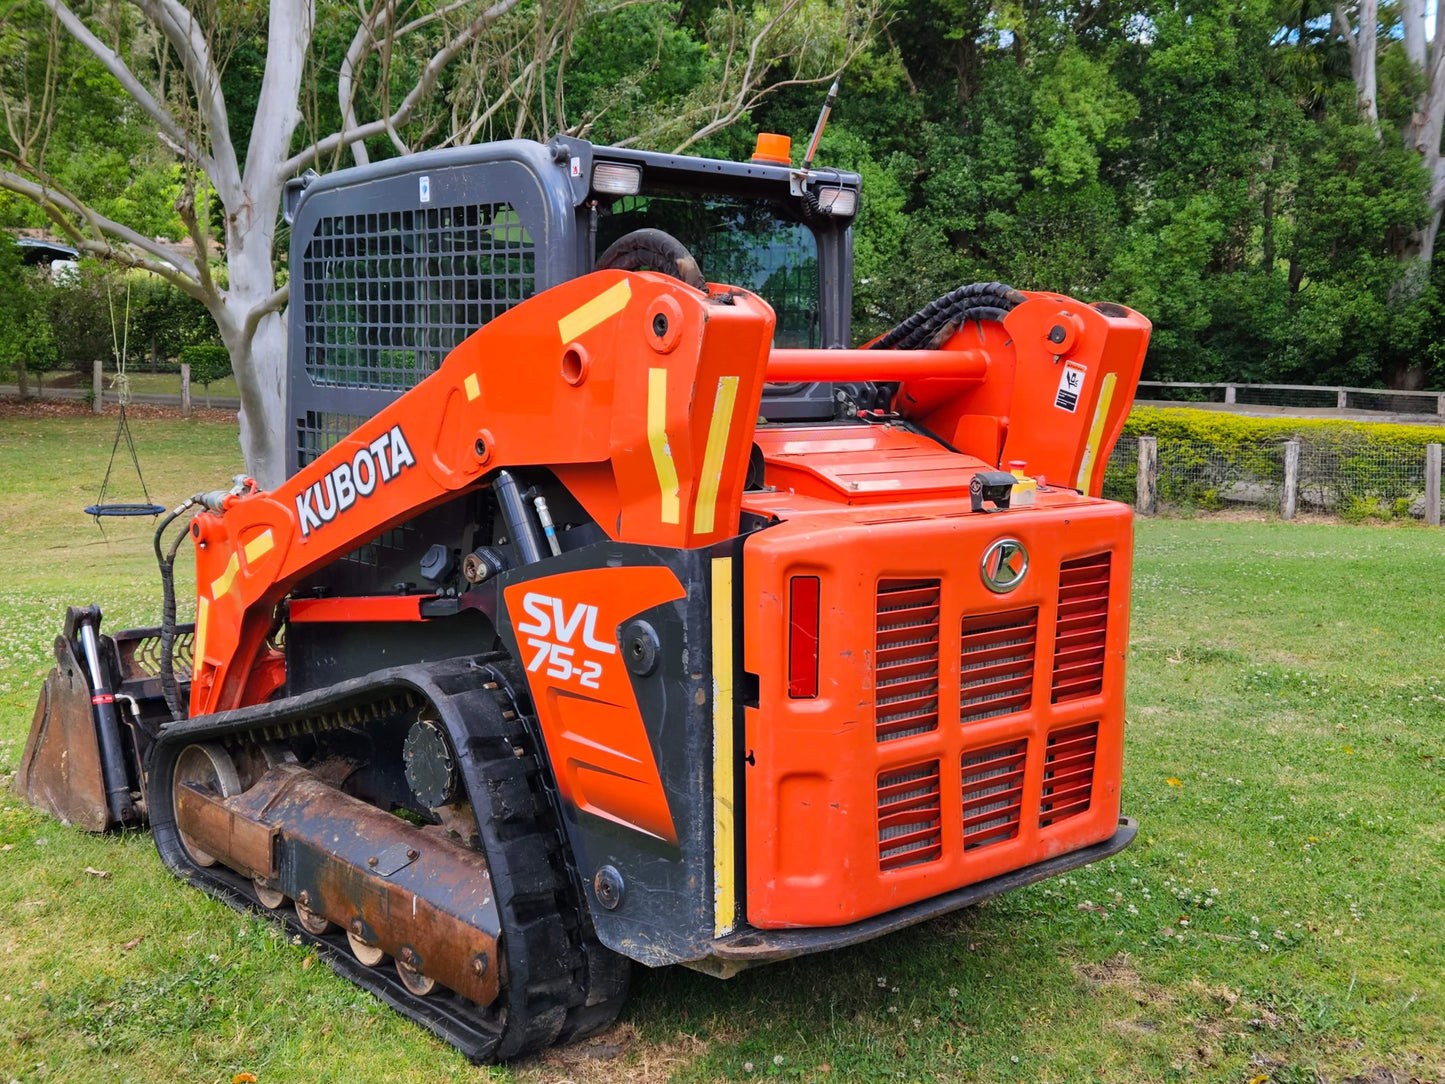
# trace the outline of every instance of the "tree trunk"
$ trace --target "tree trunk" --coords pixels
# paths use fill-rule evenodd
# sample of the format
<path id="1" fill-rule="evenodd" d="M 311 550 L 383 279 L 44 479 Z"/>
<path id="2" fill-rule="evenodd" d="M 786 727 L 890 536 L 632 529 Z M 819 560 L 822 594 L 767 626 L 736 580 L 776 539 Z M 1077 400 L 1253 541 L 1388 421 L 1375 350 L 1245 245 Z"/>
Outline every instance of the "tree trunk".
<path id="1" fill-rule="evenodd" d="M 16 366 L 18 390 L 21 399 L 28 399 L 30 396 L 28 384 L 27 365 L 24 360 L 19 360 Z"/>
<path id="2" fill-rule="evenodd" d="M 154 334 L 151 334 L 149 344 L 149 367 L 152 374 L 158 373 L 159 361 L 158 337 Z"/>
<path id="3" fill-rule="evenodd" d="M 274 488 L 286 479 L 286 444 L 290 431 L 285 418 L 285 382 L 287 370 L 287 339 L 285 314 L 274 313 L 262 318 L 248 344 L 225 342 L 231 354 L 240 400 L 241 445 L 248 472 L 265 489 Z"/>

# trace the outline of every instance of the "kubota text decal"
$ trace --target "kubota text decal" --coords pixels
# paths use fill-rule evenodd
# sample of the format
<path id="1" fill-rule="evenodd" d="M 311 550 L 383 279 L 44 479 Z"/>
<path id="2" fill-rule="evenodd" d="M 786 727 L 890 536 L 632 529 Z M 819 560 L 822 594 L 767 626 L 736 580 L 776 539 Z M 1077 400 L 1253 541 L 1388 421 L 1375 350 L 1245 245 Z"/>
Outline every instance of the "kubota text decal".
<path id="1" fill-rule="evenodd" d="M 334 519 L 361 498 L 369 497 L 379 485 L 391 482 L 404 469 L 415 465 L 415 459 L 401 428 L 397 425 L 355 453 L 350 461 L 338 464 L 319 481 L 310 486 L 295 498 L 298 519 L 303 537 Z"/>

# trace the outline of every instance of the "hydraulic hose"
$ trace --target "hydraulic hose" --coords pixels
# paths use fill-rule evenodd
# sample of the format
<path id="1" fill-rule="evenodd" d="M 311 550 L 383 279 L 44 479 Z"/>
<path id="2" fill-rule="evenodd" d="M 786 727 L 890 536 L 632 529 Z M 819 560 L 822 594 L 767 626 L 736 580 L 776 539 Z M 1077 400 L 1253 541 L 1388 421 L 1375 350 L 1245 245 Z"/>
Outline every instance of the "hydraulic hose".
<path id="1" fill-rule="evenodd" d="M 873 344 L 871 349 L 938 349 L 947 336 L 939 335 L 951 324 L 957 327 L 971 320 L 1002 320 L 1005 315 L 1025 299 L 1020 292 L 1002 283 L 986 282 L 962 286 L 940 297 L 902 321 Z"/>
<path id="2" fill-rule="evenodd" d="M 183 530 L 175 536 L 166 552 L 162 550 L 163 534 L 172 523 L 193 508 L 199 507 L 218 512 L 222 511 L 227 497 L 239 495 L 254 487 L 254 481 L 241 475 L 236 475 L 231 490 L 215 490 L 198 493 L 186 499 L 162 520 L 153 535 L 153 546 L 161 577 L 163 598 L 162 604 L 160 676 L 164 698 L 173 720 L 187 719 L 187 710 L 180 698 L 178 684 L 175 678 L 173 657 L 176 625 L 176 604 L 173 567 L 180 546 L 188 532 Z"/>
<path id="3" fill-rule="evenodd" d="M 162 585 L 162 601 L 160 659 L 159 667 L 162 691 L 173 720 L 181 720 L 187 717 L 186 707 L 181 701 L 175 676 L 173 659 L 176 623 L 176 603 L 173 566 L 181 543 L 188 533 L 184 530 L 176 534 L 166 552 L 162 551 L 162 538 L 169 525 L 194 507 L 202 504 L 203 494 L 198 494 L 189 498 L 165 517 L 154 534 L 153 543 Z"/>

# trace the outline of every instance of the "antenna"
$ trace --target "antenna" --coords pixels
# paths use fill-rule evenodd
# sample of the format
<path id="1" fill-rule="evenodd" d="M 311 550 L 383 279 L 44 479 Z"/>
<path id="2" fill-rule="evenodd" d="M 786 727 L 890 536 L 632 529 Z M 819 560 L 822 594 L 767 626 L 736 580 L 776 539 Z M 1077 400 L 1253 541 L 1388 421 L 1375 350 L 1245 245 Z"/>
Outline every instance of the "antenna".
<path id="1" fill-rule="evenodd" d="M 808 172 L 813 160 L 822 134 L 828 120 L 839 90 L 839 80 L 835 79 L 827 95 L 815 128 L 811 137 L 807 152 L 801 168 L 804 173 Z"/>

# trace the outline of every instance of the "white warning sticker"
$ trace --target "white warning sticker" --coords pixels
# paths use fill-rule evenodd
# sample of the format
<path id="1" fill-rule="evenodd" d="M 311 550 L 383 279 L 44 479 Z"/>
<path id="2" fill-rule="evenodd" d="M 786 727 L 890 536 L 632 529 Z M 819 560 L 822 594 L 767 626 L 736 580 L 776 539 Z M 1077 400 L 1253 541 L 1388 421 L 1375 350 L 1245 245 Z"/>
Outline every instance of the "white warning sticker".
<path id="1" fill-rule="evenodd" d="M 1076 411 L 1084 387 L 1087 371 L 1085 367 L 1073 362 L 1066 362 L 1062 371 L 1054 403 L 1056 407 L 1072 413 Z"/>

